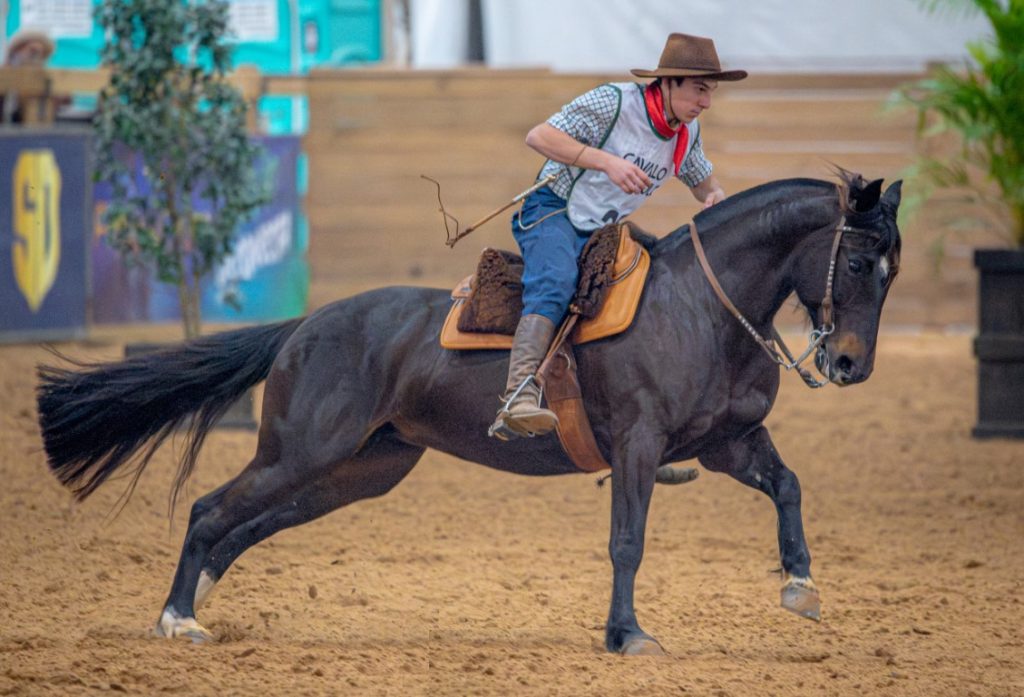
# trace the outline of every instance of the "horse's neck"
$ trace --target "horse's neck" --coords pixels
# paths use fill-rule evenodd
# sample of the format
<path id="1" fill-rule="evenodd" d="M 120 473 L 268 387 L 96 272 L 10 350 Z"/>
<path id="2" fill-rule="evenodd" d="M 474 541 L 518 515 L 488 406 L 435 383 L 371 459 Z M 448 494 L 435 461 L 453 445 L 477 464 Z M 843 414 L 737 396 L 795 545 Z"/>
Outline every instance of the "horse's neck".
<path id="1" fill-rule="evenodd" d="M 834 201 L 818 191 L 815 196 L 774 201 L 738 214 L 732 218 L 697 226 L 710 267 L 725 293 L 747 319 L 756 325 L 768 325 L 793 288 L 791 276 L 794 255 L 799 254 L 804 242 L 812 235 L 833 224 L 837 215 Z M 674 251 L 672 263 L 678 269 L 687 269 L 687 273 L 703 275 L 691 242 L 681 242 Z M 711 285 L 705 282 L 707 292 L 711 292 Z"/>

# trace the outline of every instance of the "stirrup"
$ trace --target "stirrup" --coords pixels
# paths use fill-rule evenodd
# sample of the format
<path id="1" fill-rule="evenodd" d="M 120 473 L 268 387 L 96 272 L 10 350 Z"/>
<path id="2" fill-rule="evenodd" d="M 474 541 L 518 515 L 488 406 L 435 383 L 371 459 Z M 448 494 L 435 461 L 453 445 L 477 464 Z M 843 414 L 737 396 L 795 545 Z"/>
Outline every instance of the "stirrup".
<path id="1" fill-rule="evenodd" d="M 531 381 L 536 383 L 535 375 L 531 374 L 520 383 L 508 398 L 500 398 L 503 404 L 502 408 L 498 410 L 494 421 L 488 429 L 488 437 L 494 437 L 505 442 L 522 437 L 535 437 L 535 433 L 528 431 L 518 430 L 512 427 L 506 419 L 511 415 L 509 407 Z M 542 387 L 538 397 L 538 408 L 542 397 Z"/>
<path id="2" fill-rule="evenodd" d="M 524 379 L 507 399 L 502 398 L 503 404 L 503 408 L 498 411 L 499 415 L 503 412 L 508 413 L 508 407 L 521 393 L 531 382 L 536 383 L 536 379 L 534 374 L 531 374 Z M 541 390 L 538 396 L 538 405 L 539 405 L 543 392 L 538 384 L 538 389 Z"/>
<path id="3" fill-rule="evenodd" d="M 506 442 L 522 437 L 533 437 L 533 433 L 521 433 L 511 428 L 506 420 L 503 418 L 495 421 L 488 429 L 488 436 Z"/>

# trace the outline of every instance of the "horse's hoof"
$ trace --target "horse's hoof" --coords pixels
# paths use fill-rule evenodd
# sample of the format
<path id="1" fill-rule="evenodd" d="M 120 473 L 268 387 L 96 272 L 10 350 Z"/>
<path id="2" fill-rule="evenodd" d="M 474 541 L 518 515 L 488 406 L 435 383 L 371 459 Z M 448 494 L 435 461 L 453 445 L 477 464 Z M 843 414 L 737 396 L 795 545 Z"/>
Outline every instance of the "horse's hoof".
<path id="1" fill-rule="evenodd" d="M 201 625 L 193 618 L 179 618 L 172 610 L 165 610 L 155 628 L 154 632 L 157 636 L 170 639 L 181 638 L 187 639 L 196 644 L 211 642 L 215 639 L 211 632 Z"/>
<path id="2" fill-rule="evenodd" d="M 675 467 L 671 465 L 662 465 L 657 469 L 655 482 L 659 484 L 676 485 L 690 482 L 694 480 L 699 476 L 699 472 L 696 468 L 682 467 Z"/>
<path id="3" fill-rule="evenodd" d="M 782 607 L 802 617 L 819 622 L 821 621 L 820 610 L 820 596 L 811 578 L 789 577 L 781 589 L 781 603 Z"/>
<path id="4" fill-rule="evenodd" d="M 194 627 L 188 628 L 179 633 L 177 637 L 189 639 L 194 644 L 200 644 L 213 642 L 214 638 L 211 632 L 198 624 Z"/>
<path id="5" fill-rule="evenodd" d="M 647 637 L 638 637 L 629 641 L 621 648 L 620 653 L 625 656 L 664 656 L 666 653 L 658 642 L 651 638 Z"/>

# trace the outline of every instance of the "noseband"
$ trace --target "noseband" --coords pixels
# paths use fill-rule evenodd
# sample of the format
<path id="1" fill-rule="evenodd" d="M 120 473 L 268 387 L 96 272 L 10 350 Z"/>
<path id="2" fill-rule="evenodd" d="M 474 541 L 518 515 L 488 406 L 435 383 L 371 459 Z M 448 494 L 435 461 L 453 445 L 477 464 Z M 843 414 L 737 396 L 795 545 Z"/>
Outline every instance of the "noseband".
<path id="1" fill-rule="evenodd" d="M 795 370 L 810 388 L 819 388 L 829 384 L 829 380 L 818 381 L 801 365 L 811 354 L 820 349 L 824 340 L 834 332 L 833 311 L 833 289 L 836 263 L 842 237 L 845 232 L 857 232 L 857 229 L 847 226 L 843 215 L 836 226 L 831 250 L 824 297 L 821 303 L 821 325 L 810 332 L 807 348 L 795 360 L 774 326 L 772 340 L 765 340 L 731 301 L 721 287 L 708 262 L 695 222 L 691 222 L 691 236 L 699 262 L 707 279 L 721 302 L 741 324 L 774 362 L 788 370 Z"/>

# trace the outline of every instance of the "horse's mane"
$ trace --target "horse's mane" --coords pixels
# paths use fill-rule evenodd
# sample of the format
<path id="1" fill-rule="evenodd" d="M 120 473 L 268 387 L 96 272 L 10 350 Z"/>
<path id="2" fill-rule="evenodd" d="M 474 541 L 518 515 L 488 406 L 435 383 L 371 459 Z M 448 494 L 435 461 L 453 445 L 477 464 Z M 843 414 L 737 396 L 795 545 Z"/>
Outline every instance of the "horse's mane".
<path id="1" fill-rule="evenodd" d="M 826 193 L 842 191 L 842 206 L 847 207 L 847 190 L 863 181 L 859 174 L 836 168 L 840 183 L 808 178 L 796 178 L 777 180 L 756 186 L 733 195 L 716 205 L 697 214 L 694 219 L 700 230 L 708 231 L 776 203 L 784 196 L 792 196 L 793 189 L 806 188 L 811 193 Z M 633 236 L 654 256 L 670 251 L 689 238 L 689 224 L 681 226 L 661 239 L 645 234 Z"/>

